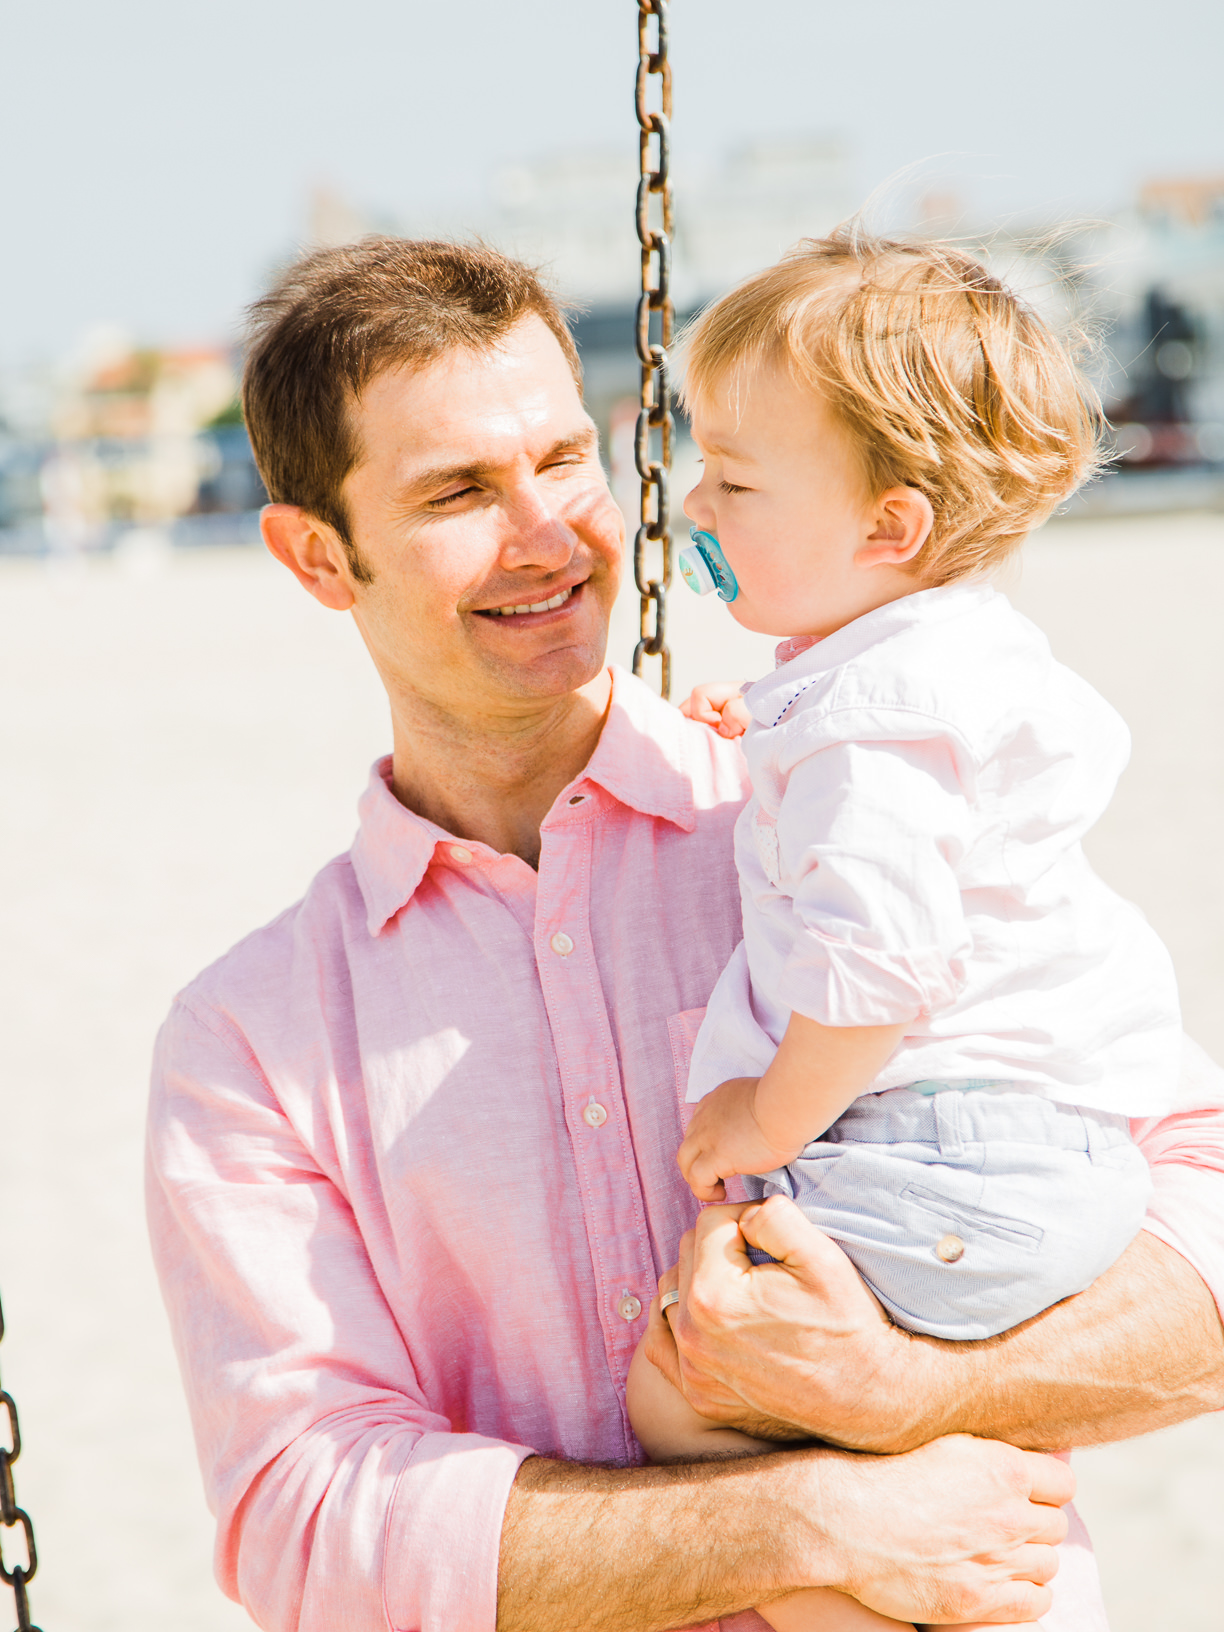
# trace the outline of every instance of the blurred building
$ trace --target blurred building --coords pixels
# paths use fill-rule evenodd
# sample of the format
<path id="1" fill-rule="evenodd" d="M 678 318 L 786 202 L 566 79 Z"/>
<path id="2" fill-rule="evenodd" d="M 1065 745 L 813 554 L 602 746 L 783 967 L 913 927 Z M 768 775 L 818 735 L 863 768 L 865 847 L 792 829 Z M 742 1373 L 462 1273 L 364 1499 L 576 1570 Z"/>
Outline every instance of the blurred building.
<path id="1" fill-rule="evenodd" d="M 1086 244 L 1097 308 L 1109 324 L 1108 361 L 1104 382 L 1107 410 L 1116 428 L 1122 462 L 1133 466 L 1224 465 L 1224 175 L 1156 180 L 1143 187 L 1135 206 L 1089 236 Z"/>
<path id="2" fill-rule="evenodd" d="M 104 548 L 125 526 L 170 528 L 177 539 L 238 537 L 225 518 L 247 518 L 242 536 L 256 536 L 248 518 L 265 498 L 236 405 L 236 358 L 224 346 L 148 350 L 111 331 L 97 331 L 63 366 L 0 382 L 0 548 Z M 1003 279 L 1020 290 L 1057 326 L 1085 326 L 1104 337 L 1089 363 L 1115 429 L 1119 468 L 1224 471 L 1224 176 L 1166 178 L 1147 183 L 1131 206 L 1088 229 L 975 233 L 962 204 L 950 194 L 930 193 L 915 206 L 917 229 L 952 236 L 979 250 Z M 632 339 L 641 268 L 632 207 L 637 185 L 636 151 L 627 145 L 606 151 L 566 150 L 494 171 L 483 207 L 392 222 L 375 220 L 330 185 L 314 189 L 304 225 L 310 243 L 345 243 L 380 228 L 422 235 L 480 236 L 541 266 L 573 308 L 573 326 L 618 496 L 628 510 L 634 509 L 633 428 L 640 375 Z M 680 325 L 723 290 L 807 236 L 819 236 L 852 213 L 858 201 L 847 153 L 836 138 L 813 135 L 751 143 L 704 164 L 676 168 L 672 290 Z M 681 439 L 673 492 L 682 499 L 692 452 Z"/>
<path id="3" fill-rule="evenodd" d="M 0 435 L 0 528 L 9 528 L 8 546 L 70 554 L 105 547 L 130 528 L 181 528 L 188 517 L 226 512 L 245 513 L 265 501 L 235 401 L 237 382 L 234 357 L 223 347 L 156 349 L 136 347 L 113 331 L 99 331 L 58 371 L 46 396 L 44 423 L 24 426 L 25 435 Z"/>

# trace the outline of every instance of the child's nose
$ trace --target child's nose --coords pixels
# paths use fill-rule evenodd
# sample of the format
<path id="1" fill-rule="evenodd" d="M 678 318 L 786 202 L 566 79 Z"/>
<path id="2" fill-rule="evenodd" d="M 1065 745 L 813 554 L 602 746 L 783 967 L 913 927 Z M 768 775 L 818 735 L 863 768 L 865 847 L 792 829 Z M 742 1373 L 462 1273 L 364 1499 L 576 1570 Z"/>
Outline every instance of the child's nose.
<path id="1" fill-rule="evenodd" d="M 691 521 L 700 526 L 711 519 L 708 512 L 708 507 L 701 502 L 701 483 L 689 490 L 683 502 L 683 513 Z"/>

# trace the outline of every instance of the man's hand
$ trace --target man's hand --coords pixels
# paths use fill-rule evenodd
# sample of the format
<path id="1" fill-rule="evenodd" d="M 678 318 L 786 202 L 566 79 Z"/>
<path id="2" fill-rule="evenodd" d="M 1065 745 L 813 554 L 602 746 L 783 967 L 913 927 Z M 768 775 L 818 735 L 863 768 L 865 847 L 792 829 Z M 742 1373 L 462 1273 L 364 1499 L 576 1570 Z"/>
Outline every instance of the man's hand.
<path id="1" fill-rule="evenodd" d="M 681 1244 L 681 1262 L 660 1280 L 661 1291 L 678 1286 L 685 1300 L 662 1317 L 655 1301 L 646 1338 L 648 1356 L 704 1416 L 764 1439 L 816 1436 L 838 1445 L 881 1452 L 905 1451 L 947 1434 L 970 1433 L 1038 1450 L 1104 1443 L 1159 1429 L 1224 1405 L 1224 1334 L 1216 1304 L 1200 1276 L 1180 1253 L 1144 1231 L 1093 1286 L 1012 1331 L 982 1342 L 947 1342 L 910 1334 L 890 1324 L 844 1254 L 782 1196 L 761 1204 L 707 1209 Z M 747 1239 L 783 1262 L 751 1266 L 737 1220 Z"/>
<path id="2" fill-rule="evenodd" d="M 732 739 L 742 736 L 751 720 L 751 716 L 740 694 L 739 685 L 711 682 L 697 685 L 688 698 L 680 706 L 680 712 L 688 718 L 704 723 L 715 729 L 721 736 Z"/>
<path id="3" fill-rule="evenodd" d="M 1067 1535 L 1068 1522 L 1060 1507 L 1074 1496 L 1074 1477 L 1066 1463 L 998 1443 L 960 1436 L 940 1440 L 901 1457 L 833 1456 L 821 1472 L 826 1517 L 835 1525 L 844 1574 L 829 1584 L 899 1622 L 1036 1621 L 1051 1605 L 1048 1584 L 1058 1569 L 1054 1549 Z"/>
<path id="4" fill-rule="evenodd" d="M 744 1077 L 726 1081 L 698 1102 L 677 1157 L 679 1168 L 697 1199 L 704 1201 L 720 1201 L 726 1198 L 724 1179 L 733 1175 L 767 1173 L 796 1159 L 803 1147 L 806 1136 L 796 1145 L 781 1145 L 758 1120 L 754 1109 L 759 1078 Z"/>
<path id="5" fill-rule="evenodd" d="M 663 1316 L 655 1299 L 645 1340 L 648 1356 L 703 1416 L 762 1438 L 817 1438 L 846 1448 L 878 1451 L 913 1448 L 940 1434 L 941 1424 L 915 1430 L 915 1390 L 921 1390 L 910 1349 L 930 1344 L 892 1325 L 843 1252 L 783 1196 L 773 1196 L 767 1202 L 708 1208 L 681 1241 L 679 1265 L 660 1279 L 660 1292 L 678 1286 L 682 1299 Z M 773 1255 L 778 1264 L 754 1266 L 747 1256 L 746 1241 Z"/>

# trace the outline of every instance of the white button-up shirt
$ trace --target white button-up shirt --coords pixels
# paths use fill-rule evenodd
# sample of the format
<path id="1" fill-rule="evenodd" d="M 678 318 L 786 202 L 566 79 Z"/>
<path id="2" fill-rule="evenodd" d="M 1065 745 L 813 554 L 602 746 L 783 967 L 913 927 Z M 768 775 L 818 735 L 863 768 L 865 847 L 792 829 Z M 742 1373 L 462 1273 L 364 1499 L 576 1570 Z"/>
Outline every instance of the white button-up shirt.
<path id="1" fill-rule="evenodd" d="M 1142 1116 L 1167 1111 L 1176 1102 L 1181 1044 L 1176 984 L 1168 953 L 1140 913 L 1095 876 L 1080 841 L 1104 810 L 1129 755 L 1129 733 L 1119 716 L 1086 682 L 1054 660 L 1045 637 L 996 590 L 979 582 L 934 588 L 887 604 L 812 645 L 745 690 L 752 721 L 744 741 L 754 792 L 736 827 L 736 859 L 743 903 L 744 939 L 716 986 L 695 1052 L 689 1098 L 698 1099 L 729 1077 L 759 1074 L 768 1064 L 794 1010 L 831 1027 L 906 1023 L 906 1036 L 868 1091 L 925 1081 L 1008 1081 L 1062 1102 Z"/>

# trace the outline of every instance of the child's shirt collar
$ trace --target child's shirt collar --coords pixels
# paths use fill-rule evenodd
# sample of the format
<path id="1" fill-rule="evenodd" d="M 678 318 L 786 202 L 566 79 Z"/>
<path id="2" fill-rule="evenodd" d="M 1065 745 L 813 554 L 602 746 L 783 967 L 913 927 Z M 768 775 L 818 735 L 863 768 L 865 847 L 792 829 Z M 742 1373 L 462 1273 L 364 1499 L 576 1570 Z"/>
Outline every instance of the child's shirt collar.
<path id="1" fill-rule="evenodd" d="M 1000 593 L 986 580 L 972 579 L 921 591 L 900 598 L 861 616 L 826 637 L 796 636 L 782 641 L 775 650 L 775 672 L 740 688 L 752 716 L 762 724 L 773 724 L 789 707 L 792 700 L 809 687 L 815 678 L 854 660 L 894 636 L 922 624 L 933 624 L 959 617 L 996 597 Z"/>

